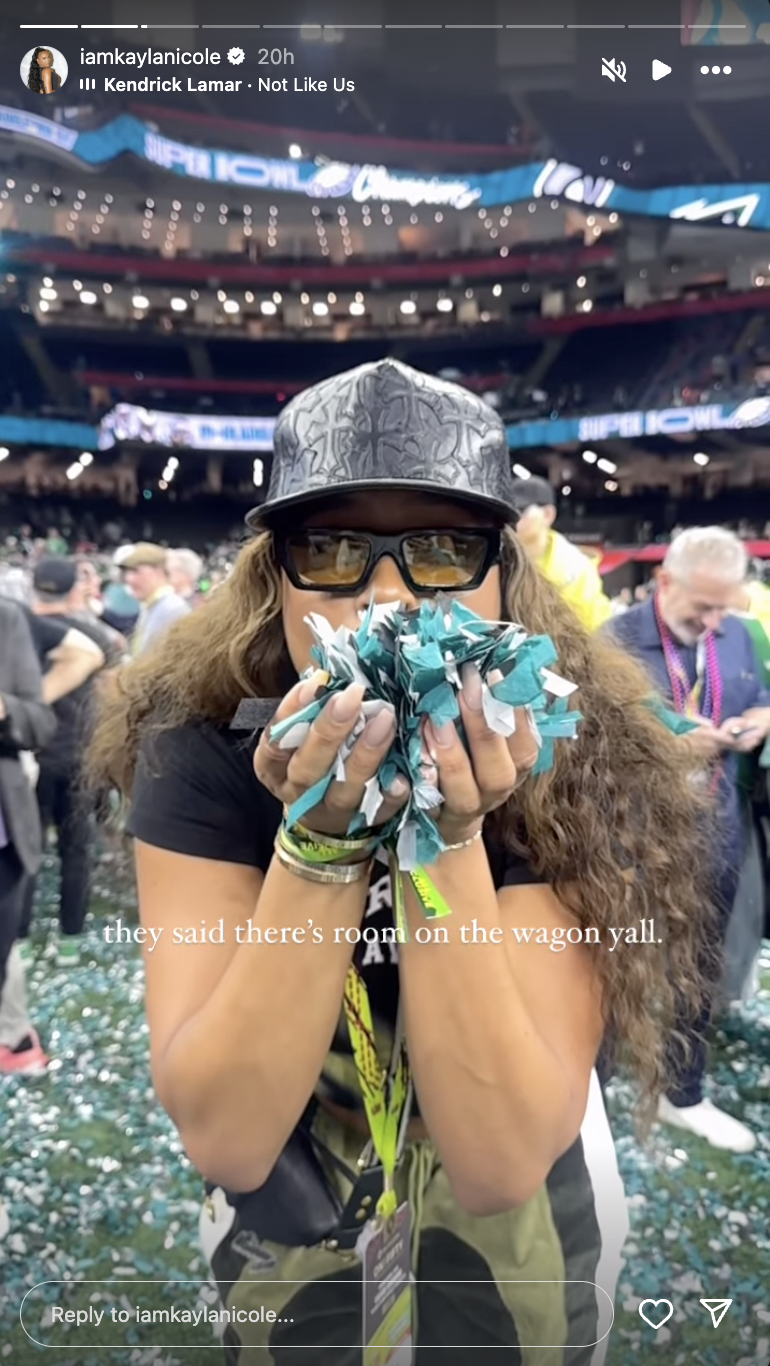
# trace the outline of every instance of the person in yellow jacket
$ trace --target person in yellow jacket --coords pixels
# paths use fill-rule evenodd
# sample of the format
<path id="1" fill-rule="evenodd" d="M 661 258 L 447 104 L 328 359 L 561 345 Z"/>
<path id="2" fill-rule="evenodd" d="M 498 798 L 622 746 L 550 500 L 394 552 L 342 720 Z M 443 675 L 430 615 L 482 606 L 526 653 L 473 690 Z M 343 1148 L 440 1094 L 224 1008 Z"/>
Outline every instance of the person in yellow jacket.
<path id="1" fill-rule="evenodd" d="M 756 575 L 749 578 L 738 588 L 733 606 L 735 611 L 742 615 L 752 618 L 761 623 L 770 641 L 770 588 Z"/>
<path id="2" fill-rule="evenodd" d="M 596 631 L 613 616 L 611 601 L 604 594 L 600 576 L 595 563 L 579 549 L 553 528 L 556 515 L 556 499 L 553 489 L 545 479 L 533 477 L 514 480 L 515 505 L 520 514 L 516 533 L 530 557 L 544 575 L 560 592 L 565 601 L 572 607 L 583 624 L 590 631 Z"/>

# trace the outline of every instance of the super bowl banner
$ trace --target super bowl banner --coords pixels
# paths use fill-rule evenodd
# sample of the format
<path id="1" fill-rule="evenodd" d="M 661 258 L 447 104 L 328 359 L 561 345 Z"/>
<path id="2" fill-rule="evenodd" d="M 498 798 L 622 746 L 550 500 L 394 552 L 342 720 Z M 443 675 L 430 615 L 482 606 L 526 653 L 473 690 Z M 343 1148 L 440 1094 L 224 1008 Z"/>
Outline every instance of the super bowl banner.
<path id="1" fill-rule="evenodd" d="M 588 175 L 577 166 L 552 160 L 490 173 L 451 175 L 424 175 L 379 165 L 322 160 L 316 162 L 284 160 L 198 146 L 170 139 L 132 115 L 122 115 L 96 129 L 78 130 L 23 110 L 0 105 L 0 133 L 48 148 L 52 154 L 86 168 L 100 168 L 126 152 L 182 178 L 244 188 L 304 195 L 314 199 L 345 199 L 448 208 L 489 207 L 541 198 L 560 198 L 604 211 L 770 230 L 770 184 L 756 183 L 664 187 L 647 191 L 627 188 L 606 177 Z"/>
<path id="2" fill-rule="evenodd" d="M 21 445 L 51 445 L 84 450 L 107 449 L 121 443 L 143 444 L 174 449 L 231 452 L 271 452 L 276 418 L 208 417 L 148 410 L 135 405 L 119 404 L 102 421 L 99 428 L 57 420 L 0 416 L 0 441 Z M 528 421 L 506 427 L 511 450 L 599 443 L 610 439 L 636 439 L 653 436 L 674 437 L 689 433 L 757 429 L 770 426 L 770 397 L 754 397 L 738 403 L 589 415 L 581 417 Z"/>
<path id="3" fill-rule="evenodd" d="M 131 404 L 118 404 L 102 421 L 99 428 L 98 444 L 100 449 L 107 449 L 118 443 L 136 443 L 180 449 L 235 452 L 272 451 L 275 418 L 204 417 L 148 410 Z"/>
<path id="4" fill-rule="evenodd" d="M 736 404 L 712 404 L 656 410 L 589 415 L 584 417 L 524 422 L 507 428 L 508 444 L 511 449 L 542 448 L 579 443 L 596 443 L 612 439 L 635 439 L 652 436 L 675 437 L 690 433 L 758 428 L 770 425 L 770 397 L 755 397 Z"/>

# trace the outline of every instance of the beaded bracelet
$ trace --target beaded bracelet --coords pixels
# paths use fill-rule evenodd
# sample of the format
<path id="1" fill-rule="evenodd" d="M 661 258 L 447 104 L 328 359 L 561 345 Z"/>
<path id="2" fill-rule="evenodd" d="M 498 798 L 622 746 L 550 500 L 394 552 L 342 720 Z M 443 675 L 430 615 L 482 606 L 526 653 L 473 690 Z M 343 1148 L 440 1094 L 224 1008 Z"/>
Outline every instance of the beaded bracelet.
<path id="1" fill-rule="evenodd" d="M 483 831 L 483 826 L 472 836 L 466 840 L 461 842 L 445 846 L 444 852 L 461 850 L 468 847 L 476 842 L 482 837 Z"/>

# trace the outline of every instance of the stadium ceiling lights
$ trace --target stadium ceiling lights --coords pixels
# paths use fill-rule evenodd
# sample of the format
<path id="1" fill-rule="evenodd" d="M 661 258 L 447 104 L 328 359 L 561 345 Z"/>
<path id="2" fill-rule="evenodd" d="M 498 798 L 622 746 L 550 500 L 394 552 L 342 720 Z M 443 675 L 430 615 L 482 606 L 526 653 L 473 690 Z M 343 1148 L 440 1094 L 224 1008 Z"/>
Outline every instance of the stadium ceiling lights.
<path id="1" fill-rule="evenodd" d="M 617 471 L 617 466 L 613 462 L 603 458 L 599 458 L 596 463 L 598 468 L 609 475 L 614 475 Z"/>
<path id="2" fill-rule="evenodd" d="M 693 455 L 693 460 L 699 467 L 706 467 L 710 462 L 710 457 L 704 453 L 700 452 Z"/>
<path id="3" fill-rule="evenodd" d="M 514 464 L 512 468 L 515 476 L 520 479 L 529 479 L 531 476 L 531 471 L 525 467 L 519 464 Z"/>
<path id="4" fill-rule="evenodd" d="M 597 463 L 598 457 L 595 451 L 587 450 L 583 452 L 582 459 L 587 463 L 593 465 Z"/>
<path id="5" fill-rule="evenodd" d="M 432 308 L 449 319 L 464 299 L 481 301 L 484 291 L 467 286 L 457 300 L 441 290 L 432 300 L 414 294 L 401 299 L 389 290 L 385 300 L 398 315 L 415 323 Z M 64 291 L 60 279 L 56 288 L 36 284 L 39 294 L 33 297 L 35 311 L 45 313 L 68 302 L 70 284 L 84 306 L 93 306 L 101 302 L 104 295 L 112 296 L 119 287 L 108 282 L 84 286 L 81 280 L 66 281 Z M 197 301 L 202 295 L 194 288 L 185 295 L 160 294 L 151 298 L 143 293 L 140 285 L 134 285 L 129 298 L 135 317 L 151 309 L 168 310 L 180 316 L 191 309 L 190 300 Z M 246 290 L 240 300 L 229 298 L 225 290 L 221 288 L 213 291 L 224 312 L 235 321 L 237 314 L 255 309 L 267 317 L 276 317 L 275 311 L 270 305 L 270 295 L 262 301 L 252 290 Z M 342 305 L 344 311 L 354 318 L 361 319 L 367 315 L 363 293 L 359 291 L 346 299 L 331 291 L 317 301 L 319 305 Z M 299 297 L 301 304 L 311 310 L 317 319 L 328 318 L 331 308 L 315 307 L 309 294 L 303 290 Z M 485 287 L 498 298 L 506 291 L 500 282 Z M 285 296 L 276 290 L 272 295 L 272 304 L 285 304 Z M 481 322 L 490 322 L 494 313 L 483 311 L 477 316 Z M 167 316 L 163 321 L 163 327 L 171 327 L 171 321 Z M 588 301 L 583 301 L 575 306 L 581 311 Z M 521 286 L 522 293 L 530 289 L 526 283 Z M 591 464 L 590 452 L 582 457 Z M 297 296 L 292 294 L 291 299 L 296 302 Z"/>
<path id="6" fill-rule="evenodd" d="M 0 447 L 0 461 L 5 460 L 10 455 L 10 451 L 8 447 L 2 446 L 4 447 Z"/>

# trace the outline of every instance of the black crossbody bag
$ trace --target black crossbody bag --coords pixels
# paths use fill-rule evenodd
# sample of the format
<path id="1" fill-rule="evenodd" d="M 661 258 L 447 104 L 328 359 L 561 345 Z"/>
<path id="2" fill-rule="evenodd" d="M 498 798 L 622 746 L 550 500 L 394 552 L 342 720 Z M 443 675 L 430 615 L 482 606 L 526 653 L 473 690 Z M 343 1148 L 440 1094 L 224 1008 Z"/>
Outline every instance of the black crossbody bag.
<path id="1" fill-rule="evenodd" d="M 240 1226 L 254 1231 L 259 1239 L 291 1247 L 314 1246 L 325 1241 L 334 1241 L 341 1250 L 354 1247 L 366 1218 L 382 1192 L 382 1170 L 378 1163 L 357 1172 L 353 1171 L 312 1134 L 311 1127 L 319 1102 L 313 1098 L 278 1159 L 266 1182 L 256 1191 L 244 1193 L 224 1192 L 228 1203 L 236 1212 Z M 353 1185 L 351 1196 L 344 1204 L 328 1180 L 319 1154 L 323 1155 Z M 209 1196 L 217 1186 L 207 1181 L 206 1190 Z"/>

